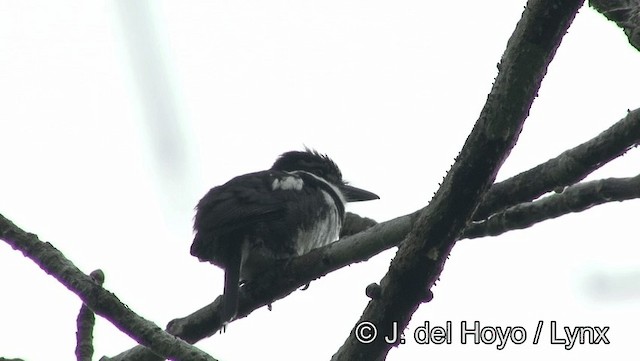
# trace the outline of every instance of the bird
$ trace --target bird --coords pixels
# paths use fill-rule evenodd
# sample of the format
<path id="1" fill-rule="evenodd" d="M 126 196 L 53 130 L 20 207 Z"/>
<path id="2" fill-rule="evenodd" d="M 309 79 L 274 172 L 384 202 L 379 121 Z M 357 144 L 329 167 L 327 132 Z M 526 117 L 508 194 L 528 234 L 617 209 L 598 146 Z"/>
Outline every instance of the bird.
<path id="1" fill-rule="evenodd" d="M 209 262 L 223 269 L 225 273 L 221 317 L 224 324 L 232 321 L 237 315 L 239 285 L 246 282 L 267 269 L 276 261 L 302 255 L 337 240 L 344 220 L 346 203 L 379 199 L 376 194 L 350 185 L 342 179 L 342 174 L 336 163 L 327 156 L 306 147 L 304 151 L 290 151 L 280 155 L 270 169 L 238 176 L 221 185 L 210 189 L 197 204 L 194 220 L 194 239 L 189 252 L 203 262 Z"/>

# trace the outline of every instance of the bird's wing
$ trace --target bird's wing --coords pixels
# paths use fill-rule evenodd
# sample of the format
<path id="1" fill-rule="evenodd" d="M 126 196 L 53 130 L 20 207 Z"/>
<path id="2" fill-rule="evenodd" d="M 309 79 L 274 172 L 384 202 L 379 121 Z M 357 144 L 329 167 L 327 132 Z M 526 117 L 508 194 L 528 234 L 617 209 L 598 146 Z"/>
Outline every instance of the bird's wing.
<path id="1" fill-rule="evenodd" d="M 303 186 L 303 179 L 298 175 L 280 171 L 269 170 L 239 176 L 220 186 L 211 189 L 200 201 L 196 208 L 194 227 L 196 234 L 190 253 L 202 260 L 207 260 L 224 267 L 225 255 L 234 253 L 233 249 L 242 242 L 245 237 L 260 236 L 266 232 L 270 240 L 285 238 L 289 227 L 299 227 L 305 215 L 311 213 L 313 201 L 322 196 L 314 186 Z M 283 248 L 288 245 L 282 243 Z"/>
<path id="2" fill-rule="evenodd" d="M 194 224 L 194 228 L 197 232 L 204 231 L 211 231 L 220 235 L 229 234 L 258 222 L 269 222 L 285 216 L 285 206 L 272 191 L 271 184 L 274 175 L 269 170 L 245 175 L 234 178 L 225 184 L 211 189 L 198 203 Z"/>

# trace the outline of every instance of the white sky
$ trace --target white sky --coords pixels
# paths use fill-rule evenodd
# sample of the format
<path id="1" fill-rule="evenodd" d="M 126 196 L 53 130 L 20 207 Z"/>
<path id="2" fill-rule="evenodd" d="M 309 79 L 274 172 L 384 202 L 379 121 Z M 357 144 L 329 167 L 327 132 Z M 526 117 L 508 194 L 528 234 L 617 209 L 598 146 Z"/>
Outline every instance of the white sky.
<path id="1" fill-rule="evenodd" d="M 268 168 L 280 153 L 307 145 L 330 155 L 341 167 L 347 181 L 380 194 L 381 200 L 349 207 L 353 211 L 383 222 L 426 205 L 471 130 L 497 73 L 496 65 L 526 2 L 522 1 L 327 1 L 155 2 L 136 11 L 123 0 L 116 2 L 58 1 L 5 1 L 0 6 L 0 151 L 3 169 L 0 181 L 1 213 L 42 240 L 51 242 L 86 273 L 100 267 L 106 274 L 106 287 L 142 316 L 163 327 L 173 318 L 184 316 L 212 301 L 222 290 L 222 271 L 190 256 L 192 208 L 209 188 L 222 183 L 235 175 Z M 388 360 L 412 360 L 443 356 L 498 360 L 591 359 L 638 354 L 640 295 L 636 200 L 603 206 L 490 239 L 462 241 L 454 248 L 431 303 L 420 306 L 407 331 L 407 337 L 426 320 L 437 326 L 453 320 L 453 345 L 418 345 L 411 340 L 391 352 Z M 596 135 L 638 106 L 639 55 L 614 24 L 585 6 L 570 29 L 548 73 L 516 148 L 498 176 L 504 180 Z M 291 296 L 230 325 L 227 332 L 199 342 L 198 346 L 223 360 L 278 359 L 328 360 L 343 342 L 368 301 L 363 289 L 383 276 L 396 250 L 390 250 L 366 262 L 335 272 Z M 0 356 L 39 360 L 73 359 L 78 298 L 5 243 L 0 242 Z M 524 345 L 509 344 L 500 352 L 495 345 L 460 345 L 458 333 L 462 320 L 489 326 L 524 326 L 529 336 Z M 562 326 L 609 326 L 609 345 L 578 345 L 570 351 L 549 343 L 549 321 Z M 96 356 L 115 355 L 134 344 L 107 321 L 98 319 L 95 334 Z M 592 175 L 589 179 L 637 175 L 640 153 L 635 150 Z M 538 319 L 546 322 L 539 345 L 531 345 Z M 145 18 L 153 25 L 145 38 L 137 29 Z M 154 135 L 163 123 L 169 131 L 160 142 Z"/>

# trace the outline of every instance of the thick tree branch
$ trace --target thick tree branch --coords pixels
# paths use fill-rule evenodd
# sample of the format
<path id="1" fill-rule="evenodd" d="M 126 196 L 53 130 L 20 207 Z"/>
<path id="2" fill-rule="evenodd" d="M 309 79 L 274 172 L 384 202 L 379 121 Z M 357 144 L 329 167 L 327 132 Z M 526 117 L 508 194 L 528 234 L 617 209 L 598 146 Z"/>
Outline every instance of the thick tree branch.
<path id="1" fill-rule="evenodd" d="M 630 178 L 612 178 L 580 183 L 567 188 L 561 193 L 552 195 L 533 202 L 516 205 L 502 212 L 492 216 L 486 221 L 473 223 L 467 226 L 463 234 L 463 238 L 474 238 L 488 236 L 495 236 L 512 230 L 526 228 L 545 220 L 555 218 L 570 213 L 580 212 L 600 204 L 616 201 L 622 201 L 631 199 L 640 198 L 640 175 Z"/>
<path id="2" fill-rule="evenodd" d="M 76 338 L 77 342 L 75 352 L 77 361 L 91 361 L 92 359 L 94 350 L 93 345 L 93 330 L 95 323 L 95 315 L 87 305 L 83 303 L 80 309 L 76 322 L 77 326 Z M 102 286 L 104 282 L 104 273 L 100 270 L 96 270 L 91 272 L 90 276 L 97 285 Z"/>
<path id="3" fill-rule="evenodd" d="M 494 214 L 514 205 L 534 200 L 540 196 L 557 188 L 571 185 L 581 180 L 600 167 L 623 154 L 640 143 L 640 109 L 628 112 L 627 116 L 594 138 L 571 149 L 548 161 L 504 181 L 494 184 L 487 193 L 473 216 L 474 220 L 479 221 L 483 220 Z"/>
<path id="4" fill-rule="evenodd" d="M 622 29 L 628 38 L 630 44 L 640 51 L 640 0 L 590 0 L 590 6 L 591 6 L 610 20 L 615 22 Z"/>
<path id="5" fill-rule="evenodd" d="M 530 0 L 507 46 L 500 65 L 500 70 L 480 116 L 455 163 L 431 202 L 423 211 L 409 234 L 399 247 L 397 254 L 380 283 L 380 297 L 371 300 L 344 344 L 331 360 L 383 360 L 392 346 L 384 341 L 384 337 L 373 338 L 370 343 L 362 343 L 357 336 L 359 323 L 370 322 L 382 336 L 393 329 L 396 323 L 400 330 L 407 326 L 411 317 L 421 303 L 430 300 L 430 289 L 440 275 L 450 251 L 489 187 L 493 182 L 500 167 L 514 146 L 549 65 L 563 37 L 583 2 L 578 0 Z"/>
<path id="6" fill-rule="evenodd" d="M 137 342 L 146 346 L 162 357 L 178 360 L 203 360 L 214 361 L 211 356 L 189 344 L 165 332 L 151 322 L 137 315 L 125 305 L 113 294 L 109 292 L 99 285 L 90 277 L 83 273 L 59 251 L 50 244 L 40 241 L 36 235 L 24 231 L 0 214 L 0 237 L 15 249 L 21 251 L 24 255 L 32 260 L 43 270 L 55 278 L 76 295 L 97 314 L 106 318 L 122 331 L 131 337 Z"/>

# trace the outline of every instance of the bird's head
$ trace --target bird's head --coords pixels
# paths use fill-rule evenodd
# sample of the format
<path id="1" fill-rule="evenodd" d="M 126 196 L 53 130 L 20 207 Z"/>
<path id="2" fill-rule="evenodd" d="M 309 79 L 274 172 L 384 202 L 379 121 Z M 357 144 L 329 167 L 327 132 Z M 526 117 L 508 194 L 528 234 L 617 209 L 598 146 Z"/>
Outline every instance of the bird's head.
<path id="1" fill-rule="evenodd" d="M 371 192 L 347 184 L 342 178 L 342 174 L 338 166 L 329 157 L 314 150 L 307 149 L 304 151 L 292 151 L 282 154 L 273 165 L 271 169 L 281 171 L 293 172 L 294 171 L 302 171 L 310 173 L 322 179 L 338 188 L 348 202 L 362 201 L 378 199 L 380 197 Z"/>

